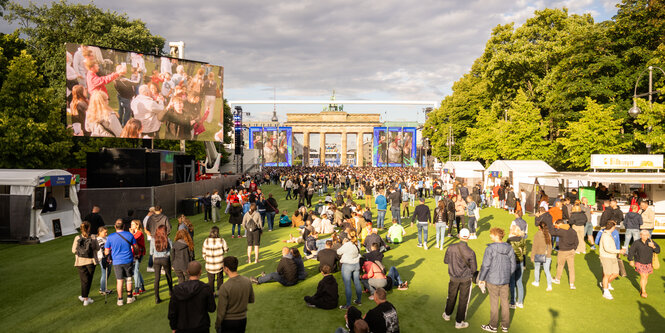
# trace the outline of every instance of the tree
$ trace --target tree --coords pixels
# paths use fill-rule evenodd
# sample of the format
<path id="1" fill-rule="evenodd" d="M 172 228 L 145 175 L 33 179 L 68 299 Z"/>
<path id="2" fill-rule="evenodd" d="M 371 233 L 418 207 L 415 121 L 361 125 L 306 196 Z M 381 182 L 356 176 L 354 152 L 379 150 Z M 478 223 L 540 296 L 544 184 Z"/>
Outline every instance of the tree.
<path id="1" fill-rule="evenodd" d="M 3 12 L 6 5 L 8 1 L 9 0 L 0 0 L 0 17 L 4 16 L 3 15 Z"/>
<path id="2" fill-rule="evenodd" d="M 502 131 L 500 138 L 498 138 L 499 144 L 498 149 L 500 154 L 504 159 L 521 160 L 542 160 L 551 161 L 553 151 L 551 143 L 546 138 L 548 134 L 548 126 L 544 122 L 541 116 L 540 111 L 527 97 L 525 92 L 520 90 L 507 111 L 507 116 L 508 120 L 502 120 L 500 127 Z"/>
<path id="3" fill-rule="evenodd" d="M 635 121 L 637 123 L 641 125 L 645 128 L 651 128 L 651 130 L 641 131 L 635 131 L 634 134 L 635 138 L 640 142 L 646 145 L 651 145 L 653 153 L 661 153 L 665 152 L 665 104 L 652 103 L 651 107 L 645 99 L 638 99 L 637 103 L 641 110 L 642 111 Z"/>
<path id="4" fill-rule="evenodd" d="M 43 76 L 39 74 L 36 62 L 24 49 L 20 54 L 12 59 L 6 69 L 7 74 L 0 89 L 0 144 L 3 148 L 0 152 L 0 168 L 55 168 L 64 166 L 71 146 L 70 135 L 60 121 L 61 117 L 61 101 L 59 96 L 53 88 L 46 87 Z"/>
<path id="5" fill-rule="evenodd" d="M 501 135 L 501 130 L 497 117 L 497 113 L 494 108 L 488 108 L 486 109 L 480 109 L 477 116 L 475 126 L 467 129 L 468 134 L 464 145 L 462 148 L 463 157 L 475 160 L 480 160 L 484 161 L 486 165 L 499 158 L 498 149 L 498 140 Z"/>
<path id="6" fill-rule="evenodd" d="M 588 170 L 590 166 L 590 158 L 591 154 L 616 154 L 624 152 L 630 145 L 630 144 L 621 133 L 623 120 L 614 117 L 614 106 L 605 107 L 590 98 L 586 98 L 586 108 L 580 112 L 581 116 L 579 120 L 567 123 L 567 129 L 563 130 L 563 135 L 556 140 L 561 146 L 561 151 L 563 154 L 563 162 L 567 163 L 570 168 L 577 170 Z"/>

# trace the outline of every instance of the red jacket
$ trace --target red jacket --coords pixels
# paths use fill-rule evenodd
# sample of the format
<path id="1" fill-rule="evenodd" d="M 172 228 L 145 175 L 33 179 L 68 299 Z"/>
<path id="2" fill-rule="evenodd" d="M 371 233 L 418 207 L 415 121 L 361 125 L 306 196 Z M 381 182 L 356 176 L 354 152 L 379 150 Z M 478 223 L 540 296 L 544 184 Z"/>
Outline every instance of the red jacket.
<path id="1" fill-rule="evenodd" d="M 87 71 L 86 82 L 89 94 L 91 95 L 94 91 L 99 90 L 103 91 L 104 93 L 108 94 L 107 90 L 105 85 L 113 81 L 119 77 L 119 75 L 117 72 L 101 77 L 91 71 Z"/>

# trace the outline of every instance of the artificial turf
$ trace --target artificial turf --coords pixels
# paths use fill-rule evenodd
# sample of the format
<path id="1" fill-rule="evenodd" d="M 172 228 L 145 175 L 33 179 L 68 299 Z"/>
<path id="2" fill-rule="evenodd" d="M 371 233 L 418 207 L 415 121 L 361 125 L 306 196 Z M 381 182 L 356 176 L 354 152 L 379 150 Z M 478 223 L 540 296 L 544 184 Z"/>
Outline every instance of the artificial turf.
<path id="1" fill-rule="evenodd" d="M 164 332 L 169 330 L 167 312 L 169 299 L 165 279 L 161 279 L 162 304 L 154 304 L 153 274 L 145 271 L 147 260 L 143 260 L 142 271 L 147 291 L 135 303 L 118 307 L 115 303 L 115 293 L 109 296 L 107 304 L 98 293 L 100 270 L 96 270 L 91 295 L 95 302 L 85 308 L 77 298 L 80 293 L 80 284 L 71 249 L 74 234 L 39 245 L 0 244 L 0 320 L 3 332 L 116 332 L 121 331 Z M 511 310 L 511 332 L 662 332 L 665 328 L 665 267 L 651 275 L 647 289 L 650 298 L 642 299 L 639 295 L 639 277 L 627 263 L 628 277 L 615 281 L 612 301 L 602 298 L 598 282 L 601 276 L 601 269 L 597 254 L 592 251 L 575 256 L 577 290 L 569 290 L 567 272 L 552 292 L 546 292 L 545 275 L 541 272 L 541 287 L 533 287 L 533 264 L 529 262 L 524 274 L 525 294 L 524 309 Z M 385 267 L 397 266 L 403 280 L 409 280 L 409 289 L 405 291 L 392 290 L 388 294 L 388 299 L 397 309 L 402 332 L 437 332 L 454 330 L 454 320 L 446 323 L 441 316 L 447 295 L 448 273 L 443 258 L 446 247 L 457 239 L 447 237 L 443 252 L 434 248 L 434 226 L 429 227 L 429 251 L 416 247 L 416 226 L 407 228 L 405 242 L 385 253 Z M 321 277 L 317 271 L 318 261 L 306 259 L 307 279 L 292 287 L 284 287 L 276 282 L 255 286 L 256 303 L 249 306 L 247 332 L 333 332 L 337 326 L 344 326 L 344 312 L 340 310 L 322 310 L 306 307 L 302 296 L 313 294 Z M 268 273 L 275 270 L 283 242 L 295 228 L 277 228 L 272 232 L 263 232 L 259 264 L 246 264 L 246 239 L 231 239 L 228 215 L 222 215 L 222 222 L 217 224 L 230 247 L 229 255 L 237 256 L 241 264 L 239 271 L 242 275 L 255 276 L 264 271 Z M 475 251 L 480 266 L 485 245 L 489 242 L 489 226 L 508 229 L 512 216 L 498 208 L 481 209 L 478 239 L 468 241 Z M 471 326 L 463 331 L 480 332 L 480 325 L 489 322 L 489 298 L 474 287 L 469 305 L 467 319 Z M 201 261 L 200 248 L 212 224 L 203 220 L 203 214 L 190 217 L 195 228 L 196 258 Z M 280 210 L 286 209 L 292 214 L 298 201 L 284 200 L 285 192 L 277 186 L 263 186 L 264 192 L 273 193 L 278 200 Z M 375 306 L 364 294 L 360 310 L 364 313 Z M 341 304 L 345 301 L 343 285 L 340 274 L 336 272 Z M 534 235 L 533 217 L 527 217 L 530 238 Z M 552 274 L 556 271 L 556 259 L 553 255 Z M 665 246 L 663 239 L 656 239 L 661 247 Z M 213 325 L 216 317 L 214 312 L 210 317 Z M 109 285 L 115 287 L 113 274 Z M 432 198 L 426 202 L 433 208 Z M 208 281 L 204 273 L 201 280 Z"/>

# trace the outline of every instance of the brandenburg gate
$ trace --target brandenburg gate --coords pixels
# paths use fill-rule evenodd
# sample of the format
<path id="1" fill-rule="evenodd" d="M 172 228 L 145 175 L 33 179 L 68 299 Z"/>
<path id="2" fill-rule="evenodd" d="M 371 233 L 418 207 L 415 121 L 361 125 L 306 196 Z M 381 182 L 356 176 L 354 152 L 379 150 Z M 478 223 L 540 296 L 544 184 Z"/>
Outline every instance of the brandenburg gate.
<path id="1" fill-rule="evenodd" d="M 319 146 L 322 156 L 320 161 L 325 161 L 326 134 L 341 134 L 341 165 L 347 165 L 347 134 L 356 134 L 356 161 L 356 166 L 363 166 L 364 155 L 363 144 L 363 135 L 368 134 L 373 135 L 373 128 L 381 126 L 380 114 L 364 114 L 348 113 L 341 111 L 323 111 L 319 113 L 287 113 L 287 120 L 283 126 L 292 127 L 293 134 L 303 133 L 303 161 L 306 163 L 309 156 L 310 140 L 310 134 L 319 134 Z"/>

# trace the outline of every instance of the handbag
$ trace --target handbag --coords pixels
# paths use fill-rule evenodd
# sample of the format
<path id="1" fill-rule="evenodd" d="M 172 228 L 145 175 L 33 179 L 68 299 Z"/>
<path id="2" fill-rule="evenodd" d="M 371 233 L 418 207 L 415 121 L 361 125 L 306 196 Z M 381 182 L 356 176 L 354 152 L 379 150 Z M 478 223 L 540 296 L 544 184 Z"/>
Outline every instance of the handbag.
<path id="1" fill-rule="evenodd" d="M 654 269 L 658 269 L 660 268 L 660 264 L 658 254 L 654 252 L 653 254 L 652 261 L 652 265 Z"/>
<path id="2" fill-rule="evenodd" d="M 545 263 L 546 261 L 546 254 L 537 254 L 535 255 L 534 256 L 534 262 L 537 263 Z"/>

